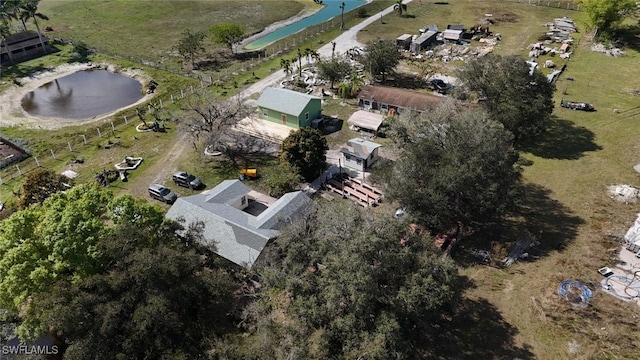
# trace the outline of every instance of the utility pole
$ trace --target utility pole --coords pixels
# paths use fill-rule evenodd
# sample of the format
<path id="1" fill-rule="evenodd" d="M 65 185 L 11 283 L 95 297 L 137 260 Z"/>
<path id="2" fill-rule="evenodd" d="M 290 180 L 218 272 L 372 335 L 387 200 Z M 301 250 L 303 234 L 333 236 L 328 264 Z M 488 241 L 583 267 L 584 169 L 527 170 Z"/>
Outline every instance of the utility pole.
<path id="1" fill-rule="evenodd" d="M 341 28 L 340 26 L 341 31 L 344 30 L 344 14 L 345 4 L 343 1 L 340 6 L 339 6 L 341 10 Z"/>

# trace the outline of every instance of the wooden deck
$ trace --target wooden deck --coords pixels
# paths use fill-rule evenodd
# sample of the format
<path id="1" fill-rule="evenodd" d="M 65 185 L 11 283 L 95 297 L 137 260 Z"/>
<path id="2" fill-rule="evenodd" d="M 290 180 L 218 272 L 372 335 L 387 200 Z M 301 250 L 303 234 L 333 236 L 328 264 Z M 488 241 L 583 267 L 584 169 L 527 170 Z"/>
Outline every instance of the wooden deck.
<path id="1" fill-rule="evenodd" d="M 326 181 L 324 185 L 326 189 L 339 194 L 343 197 L 351 200 L 364 207 L 371 206 L 375 206 L 382 201 L 383 195 L 380 190 L 360 180 L 351 178 L 346 174 L 339 174 L 333 178 Z"/>

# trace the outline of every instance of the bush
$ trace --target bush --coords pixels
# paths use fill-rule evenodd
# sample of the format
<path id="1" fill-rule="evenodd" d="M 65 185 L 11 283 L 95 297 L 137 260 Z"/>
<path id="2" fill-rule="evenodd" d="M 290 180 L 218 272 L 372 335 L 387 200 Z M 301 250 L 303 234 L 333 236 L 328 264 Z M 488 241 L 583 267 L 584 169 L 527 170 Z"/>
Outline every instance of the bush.
<path id="1" fill-rule="evenodd" d="M 359 7 L 357 11 L 357 15 L 359 18 L 363 18 L 367 16 L 367 10 L 363 7 Z"/>

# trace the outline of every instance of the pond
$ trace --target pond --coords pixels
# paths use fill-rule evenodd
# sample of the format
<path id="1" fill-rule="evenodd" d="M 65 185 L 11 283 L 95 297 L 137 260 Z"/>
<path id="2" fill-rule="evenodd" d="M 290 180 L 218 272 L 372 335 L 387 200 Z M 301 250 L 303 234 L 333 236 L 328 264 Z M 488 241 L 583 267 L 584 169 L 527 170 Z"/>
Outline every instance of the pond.
<path id="1" fill-rule="evenodd" d="M 247 50 L 254 50 L 262 48 L 272 43 L 296 33 L 307 28 L 324 22 L 334 17 L 341 15 L 340 5 L 344 2 L 345 4 L 344 14 L 356 8 L 366 4 L 366 0 L 325 0 L 322 2 L 326 5 L 322 9 L 310 16 L 304 18 L 273 31 L 248 44 L 244 48 Z"/>
<path id="2" fill-rule="evenodd" d="M 109 113 L 136 102 L 142 98 L 141 83 L 127 76 L 100 69 L 93 69 L 81 71 L 53 80 L 26 94 L 22 99 L 22 107 L 30 115 L 43 118 L 80 120 L 92 118 Z"/>

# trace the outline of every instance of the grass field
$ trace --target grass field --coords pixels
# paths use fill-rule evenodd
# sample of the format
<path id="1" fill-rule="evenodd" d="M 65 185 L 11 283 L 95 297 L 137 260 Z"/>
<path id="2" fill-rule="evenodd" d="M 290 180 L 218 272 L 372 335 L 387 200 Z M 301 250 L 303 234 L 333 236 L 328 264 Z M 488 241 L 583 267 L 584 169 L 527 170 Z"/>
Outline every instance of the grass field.
<path id="1" fill-rule="evenodd" d="M 314 4 L 310 1 L 298 0 L 274 1 L 244 1 L 240 2 L 212 0 L 192 1 L 140 1 L 120 0 L 98 1 L 69 1 L 43 0 L 38 8 L 51 19 L 40 26 L 50 26 L 55 30 L 46 35 L 67 40 L 83 41 L 90 46 L 98 49 L 102 52 L 139 59 L 143 59 L 172 68 L 179 68 L 181 61 L 174 49 L 186 29 L 196 32 L 201 31 L 208 35 L 208 28 L 218 22 L 231 22 L 243 24 L 246 28 L 248 35 L 259 32 L 272 23 L 286 19 L 297 14 L 304 8 L 305 4 Z M 220 46 L 211 44 L 207 37 L 205 48 L 209 51 Z"/>
<path id="2" fill-rule="evenodd" d="M 639 48 L 627 48 L 627 57 L 612 58 L 591 51 L 584 13 L 496 0 L 483 1 L 457 0 L 445 5 L 423 0 L 414 0 L 408 7 L 408 18 L 390 15 L 368 27 L 358 38 L 363 42 L 380 37 L 394 38 L 403 33 L 417 33 L 417 29 L 430 24 L 445 28 L 448 23 L 473 23 L 487 12 L 499 20 L 491 29 L 504 35 L 496 53 L 526 55 L 526 46 L 545 30 L 543 24 L 557 17 L 573 17 L 578 24 L 580 42 L 557 84 L 556 105 L 562 98 L 593 103 L 598 111 L 591 113 L 567 110 L 557 106 L 552 128 L 536 146 L 523 149 L 521 155 L 525 161 L 522 206 L 507 225 L 497 228 L 492 238 L 465 240 L 455 256 L 468 283 L 460 313 L 438 329 L 436 348 L 425 350 L 426 357 L 445 359 L 637 359 L 640 346 L 637 327 L 640 308 L 598 290 L 588 308 L 574 309 L 557 295 L 557 286 L 565 279 L 576 279 L 592 285 L 601 279 L 595 269 L 614 265 L 619 236 L 631 225 L 638 210 L 637 205 L 618 204 L 607 197 L 606 186 L 618 183 L 640 186 L 639 174 L 631 168 L 640 161 L 640 129 L 639 96 L 631 93 L 640 89 Z M 172 46 L 171 36 L 180 36 L 171 30 L 193 23 L 205 29 L 210 25 L 203 6 L 211 6 L 210 11 L 228 11 L 229 19 L 236 19 L 232 8 L 215 8 L 220 2 L 183 2 L 204 14 L 178 13 L 180 19 L 162 18 L 165 1 L 153 8 L 146 2 L 61 2 L 43 0 L 42 11 L 51 17 L 78 24 L 63 30 L 71 34 L 83 34 L 89 44 L 95 42 L 118 53 L 136 51 L 136 56 L 151 54 L 161 59 Z M 96 146 L 81 155 L 86 158 L 81 180 L 88 180 L 105 164 L 128 155 L 145 156 L 142 167 L 132 172 L 130 183 L 118 185 L 121 191 L 144 196 L 144 187 L 163 165 L 157 161 L 172 148 L 180 136 L 174 128 L 166 134 L 146 134 L 139 136 L 129 129 L 117 133 L 123 146 L 99 151 Z M 466 253 L 473 248 L 492 250 L 496 258 L 507 253 L 511 244 L 525 230 L 536 236 L 540 244 L 531 250 L 529 261 L 518 262 L 506 269 L 476 264 Z M 214 184 L 224 177 L 234 177 L 234 171 L 215 161 L 203 159 L 194 151 L 185 151 L 178 161 L 187 170 L 203 176 L 208 184 Z M 65 134 L 77 134 L 87 129 L 73 128 L 49 132 L 12 128 L 0 130 L 13 137 L 27 138 L 36 144 L 62 139 Z M 135 18 L 117 8 L 112 10 L 123 26 L 114 30 L 86 13 L 100 12 L 107 17 L 114 6 L 149 12 L 150 25 L 145 24 L 145 17 Z M 350 109 L 330 100 L 324 114 L 346 116 Z M 186 81 L 159 72 L 152 74 L 179 89 Z M 135 42 L 117 41 L 133 30 L 147 33 Z M 275 60 L 256 72 L 260 78 L 280 67 Z M 320 39 L 310 39 L 306 44 L 326 43 L 336 31 L 322 34 Z M 44 60 L 27 62 L 23 71 L 38 68 Z M 352 133 L 334 134 L 332 140 L 337 144 Z M 66 158 L 55 169 L 66 166 Z M 255 29 L 265 26 L 255 23 Z"/>

